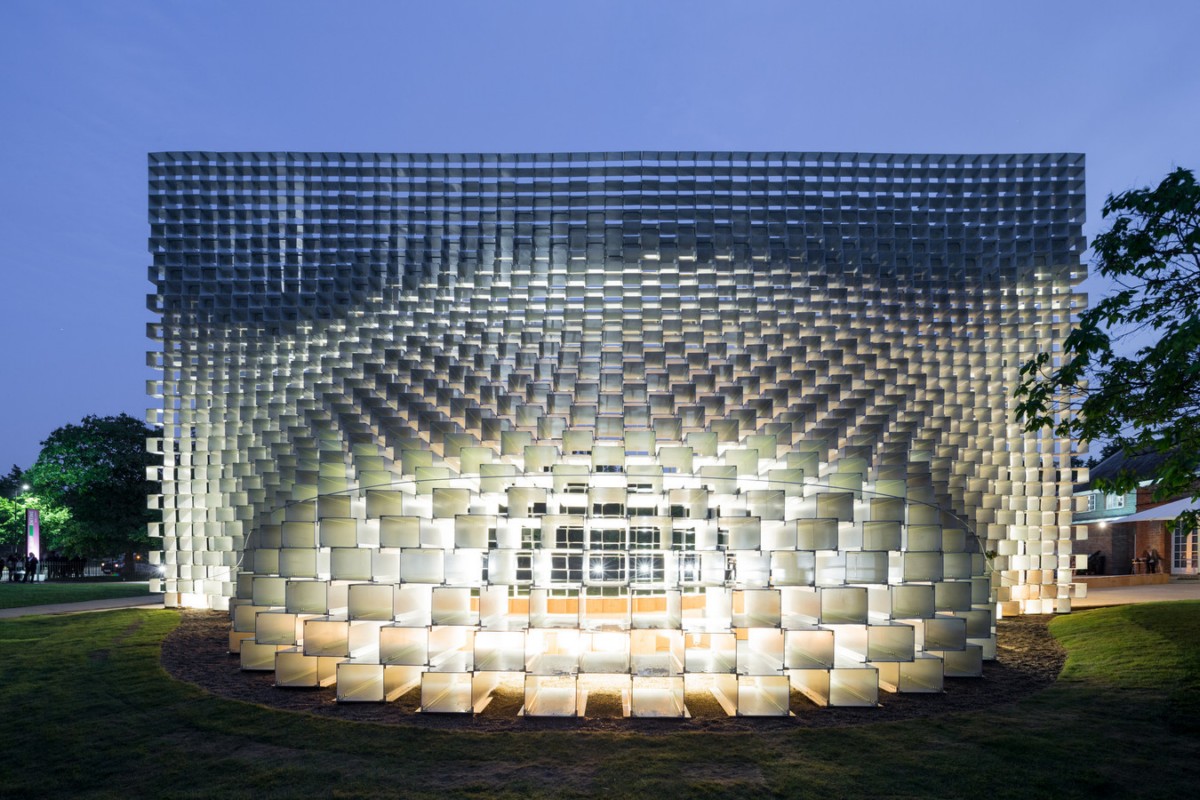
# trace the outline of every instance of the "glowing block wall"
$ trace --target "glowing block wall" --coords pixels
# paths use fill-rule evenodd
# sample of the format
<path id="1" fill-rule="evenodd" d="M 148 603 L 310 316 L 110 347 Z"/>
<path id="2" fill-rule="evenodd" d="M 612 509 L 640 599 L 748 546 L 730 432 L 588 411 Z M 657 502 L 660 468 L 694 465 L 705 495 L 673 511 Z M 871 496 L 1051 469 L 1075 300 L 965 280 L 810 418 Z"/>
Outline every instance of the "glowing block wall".
<path id="1" fill-rule="evenodd" d="M 162 556 L 167 604 L 231 609 L 234 646 L 248 669 L 273 669 L 282 685 L 337 684 L 341 700 L 382 700 L 419 684 L 425 709 L 470 712 L 505 678 L 523 685 L 528 713 L 581 713 L 589 675 L 616 679 L 633 715 L 681 714 L 686 691 L 710 691 L 737 713 L 785 713 L 790 689 L 827 703 L 872 703 L 878 690 L 936 690 L 944 675 L 973 674 L 994 649 L 995 614 L 1069 611 L 1072 588 L 1071 442 L 1021 432 L 1010 407 L 1021 363 L 1064 339 L 1082 305 L 1083 156 L 1075 155 L 922 156 L 815 153 L 605 153 L 529 155 L 435 155 L 191 152 L 150 155 L 151 309 L 156 310 L 152 423 L 163 427 Z"/>

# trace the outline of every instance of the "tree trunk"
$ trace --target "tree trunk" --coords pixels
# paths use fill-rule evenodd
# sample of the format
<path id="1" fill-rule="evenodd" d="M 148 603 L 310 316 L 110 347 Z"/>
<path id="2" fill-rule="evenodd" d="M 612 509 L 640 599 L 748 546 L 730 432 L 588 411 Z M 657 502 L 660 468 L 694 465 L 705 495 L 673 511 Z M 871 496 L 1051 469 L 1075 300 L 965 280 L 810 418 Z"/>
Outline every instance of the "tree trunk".
<path id="1" fill-rule="evenodd" d="M 124 559 L 124 563 L 122 573 L 122 580 L 127 581 L 135 579 L 136 564 L 135 559 L 135 553 L 133 549 L 127 549 Z"/>

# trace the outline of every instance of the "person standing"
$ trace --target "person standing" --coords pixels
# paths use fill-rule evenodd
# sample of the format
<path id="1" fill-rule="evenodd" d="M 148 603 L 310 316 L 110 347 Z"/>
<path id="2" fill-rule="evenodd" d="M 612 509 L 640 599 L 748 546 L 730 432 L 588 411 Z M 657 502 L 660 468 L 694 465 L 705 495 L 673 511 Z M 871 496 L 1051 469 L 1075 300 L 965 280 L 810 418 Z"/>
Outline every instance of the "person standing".
<path id="1" fill-rule="evenodd" d="M 24 582 L 36 582 L 38 565 L 39 563 L 35 554 L 31 552 L 27 555 Z"/>
<path id="2" fill-rule="evenodd" d="M 16 581 L 17 567 L 18 559 L 15 553 L 10 553 L 7 560 L 9 571 L 9 578 L 10 582 Z"/>

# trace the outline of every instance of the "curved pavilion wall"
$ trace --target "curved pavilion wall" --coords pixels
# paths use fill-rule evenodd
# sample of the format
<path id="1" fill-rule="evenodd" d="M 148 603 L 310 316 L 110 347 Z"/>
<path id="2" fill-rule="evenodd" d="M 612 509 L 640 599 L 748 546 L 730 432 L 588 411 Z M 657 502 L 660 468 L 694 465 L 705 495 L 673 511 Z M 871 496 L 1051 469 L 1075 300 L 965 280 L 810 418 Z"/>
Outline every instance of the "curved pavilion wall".
<path id="1" fill-rule="evenodd" d="M 337 685 L 339 700 L 385 700 L 418 685 L 425 711 L 478 711 L 502 684 L 523 691 L 526 714 L 580 715 L 596 687 L 618 688 L 628 715 L 683 715 L 687 692 L 708 691 L 732 714 L 786 714 L 792 689 L 824 704 L 874 704 L 879 691 L 939 691 L 946 675 L 976 675 L 994 651 L 997 615 L 1069 611 L 1073 564 L 1071 442 L 1021 432 L 1011 405 L 1021 363 L 1059 345 L 1082 306 L 1083 156 L 1070 154 L 945 156 L 826 153 L 620 153 L 439 155 L 179 152 L 150 155 L 152 325 L 155 407 L 149 419 L 162 428 L 162 557 L 167 605 L 229 609 L 243 668 L 273 670 L 280 685 Z"/>

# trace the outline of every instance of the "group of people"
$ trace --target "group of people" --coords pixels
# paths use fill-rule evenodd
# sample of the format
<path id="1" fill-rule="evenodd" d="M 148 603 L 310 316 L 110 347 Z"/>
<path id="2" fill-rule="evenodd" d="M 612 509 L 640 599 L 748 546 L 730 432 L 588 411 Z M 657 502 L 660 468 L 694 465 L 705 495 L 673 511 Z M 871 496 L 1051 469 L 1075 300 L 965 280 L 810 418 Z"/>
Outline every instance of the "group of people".
<path id="1" fill-rule="evenodd" d="M 8 566 L 8 581 L 36 582 L 39 568 L 39 561 L 35 554 L 29 553 L 23 560 L 15 553 L 9 555 L 6 561 L 0 559 L 0 579 L 2 579 L 3 567 Z M 23 569 L 22 576 L 18 579 L 18 569 Z"/>
<path id="2" fill-rule="evenodd" d="M 1143 555 L 1143 559 L 1145 563 L 1145 569 L 1148 574 L 1156 574 L 1159 570 L 1159 566 L 1162 560 L 1161 556 L 1157 550 L 1152 548 L 1145 551 Z"/>

